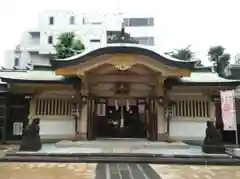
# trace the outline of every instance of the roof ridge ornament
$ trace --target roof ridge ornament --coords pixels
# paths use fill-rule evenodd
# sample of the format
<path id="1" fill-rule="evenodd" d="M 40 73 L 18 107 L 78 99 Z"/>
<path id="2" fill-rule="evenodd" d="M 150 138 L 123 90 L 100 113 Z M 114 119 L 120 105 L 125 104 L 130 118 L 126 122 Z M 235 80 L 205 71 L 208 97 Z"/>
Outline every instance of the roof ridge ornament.
<path id="1" fill-rule="evenodd" d="M 123 21 L 121 24 L 121 34 L 120 38 L 123 40 L 127 39 L 126 38 L 125 29 L 125 25 Z"/>
<path id="2" fill-rule="evenodd" d="M 121 24 L 121 30 L 119 31 L 115 31 L 116 35 L 115 33 L 115 38 L 113 38 L 107 42 L 110 44 L 115 43 L 128 43 L 135 44 L 139 44 L 139 42 L 137 40 L 132 37 L 131 36 L 130 34 L 125 32 L 125 25 L 123 21 Z"/>

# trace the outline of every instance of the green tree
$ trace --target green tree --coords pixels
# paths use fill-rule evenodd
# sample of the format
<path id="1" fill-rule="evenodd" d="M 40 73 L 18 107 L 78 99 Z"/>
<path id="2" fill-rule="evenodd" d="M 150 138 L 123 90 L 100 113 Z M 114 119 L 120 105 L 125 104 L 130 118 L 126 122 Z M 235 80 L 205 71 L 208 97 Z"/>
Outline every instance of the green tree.
<path id="1" fill-rule="evenodd" d="M 164 53 L 171 56 L 174 58 L 185 61 L 189 61 L 193 59 L 194 57 L 194 53 L 190 50 L 190 46 L 187 46 L 189 47 L 173 50 L 175 51 L 171 52 Z"/>
<path id="2" fill-rule="evenodd" d="M 63 33 L 58 37 L 58 41 L 56 45 L 54 47 L 56 51 L 56 58 L 60 59 L 64 59 L 78 54 L 82 52 L 85 48 L 85 47 L 81 40 L 77 39 L 76 38 L 75 34 L 72 32 L 66 32 L 68 33 Z"/>
<path id="3" fill-rule="evenodd" d="M 213 63 L 215 67 L 215 71 L 221 76 L 225 76 L 225 74 L 224 70 L 228 65 L 231 58 L 230 54 L 226 53 L 225 52 L 225 48 L 223 46 L 219 45 L 217 46 L 210 47 L 209 51 L 208 52 L 209 60 Z"/>
<path id="4" fill-rule="evenodd" d="M 235 57 L 235 64 L 240 64 L 240 53 L 238 53 Z"/>

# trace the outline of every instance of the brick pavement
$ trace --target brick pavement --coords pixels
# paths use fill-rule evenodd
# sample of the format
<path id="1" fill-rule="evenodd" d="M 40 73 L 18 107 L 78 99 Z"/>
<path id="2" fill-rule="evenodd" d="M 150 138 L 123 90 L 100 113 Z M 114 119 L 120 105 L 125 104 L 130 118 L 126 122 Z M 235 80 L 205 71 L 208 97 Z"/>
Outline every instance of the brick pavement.
<path id="1" fill-rule="evenodd" d="M 162 178 L 163 179 L 217 179 L 240 179 L 240 166 L 201 166 L 181 165 L 150 165 Z"/>
<path id="2" fill-rule="evenodd" d="M 85 179 L 93 179 L 95 176 L 95 172 L 96 164 L 72 164 L 66 163 L 68 164 L 60 163 L 0 163 L 0 178 L 3 179 L 56 179 L 80 179 L 78 178 Z"/>
<path id="3" fill-rule="evenodd" d="M 211 166 L 177 165 L 157 165 L 153 164 L 149 165 L 143 164 L 99 164 L 97 168 L 97 164 L 88 164 L 84 163 L 80 164 L 68 163 L 0 163 L 0 178 L 3 179 L 54 179 L 96 179 L 116 179 L 121 178 L 122 175 L 125 179 L 129 178 L 134 179 L 197 179 L 240 179 L 240 166 Z M 103 168 L 98 173 L 98 168 Z M 155 170 L 151 171 L 151 166 Z M 157 177 L 154 173 L 158 173 Z"/>

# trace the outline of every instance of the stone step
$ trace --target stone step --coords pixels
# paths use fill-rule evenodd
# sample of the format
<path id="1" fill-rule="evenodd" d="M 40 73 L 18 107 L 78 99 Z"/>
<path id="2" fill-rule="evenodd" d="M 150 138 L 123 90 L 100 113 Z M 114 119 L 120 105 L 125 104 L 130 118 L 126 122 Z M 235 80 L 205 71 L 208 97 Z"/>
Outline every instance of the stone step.
<path id="1" fill-rule="evenodd" d="M 240 148 L 226 148 L 226 150 L 225 150 L 227 154 L 228 154 L 235 157 L 240 157 Z"/>
<path id="2" fill-rule="evenodd" d="M 132 148 L 136 149 L 141 148 L 150 148 L 154 149 L 158 148 L 165 149 L 187 149 L 191 147 L 189 145 L 182 142 L 174 142 L 170 143 L 166 142 L 159 142 L 141 141 L 143 142 L 137 141 L 103 141 L 71 141 L 65 140 L 57 143 L 54 145 L 58 148 L 65 148 L 65 147 L 69 148 L 73 147 L 75 148 L 90 147 L 88 148 L 92 147 L 103 148 L 105 147 L 123 148 Z"/>

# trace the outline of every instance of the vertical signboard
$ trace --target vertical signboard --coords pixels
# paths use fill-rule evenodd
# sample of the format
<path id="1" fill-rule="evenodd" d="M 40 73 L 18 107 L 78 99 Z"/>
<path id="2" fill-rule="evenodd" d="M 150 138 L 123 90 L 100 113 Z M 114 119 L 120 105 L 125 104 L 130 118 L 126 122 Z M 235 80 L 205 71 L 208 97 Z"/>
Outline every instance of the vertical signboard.
<path id="1" fill-rule="evenodd" d="M 224 130 L 236 130 L 236 121 L 235 104 L 235 99 L 234 94 L 235 94 L 234 90 L 229 90 L 227 91 L 222 91 L 220 92 L 221 96 L 221 101 L 222 117 L 224 125 Z"/>

